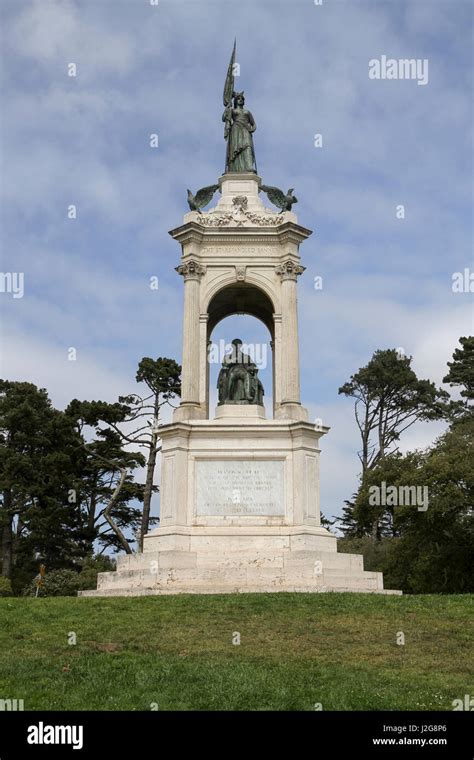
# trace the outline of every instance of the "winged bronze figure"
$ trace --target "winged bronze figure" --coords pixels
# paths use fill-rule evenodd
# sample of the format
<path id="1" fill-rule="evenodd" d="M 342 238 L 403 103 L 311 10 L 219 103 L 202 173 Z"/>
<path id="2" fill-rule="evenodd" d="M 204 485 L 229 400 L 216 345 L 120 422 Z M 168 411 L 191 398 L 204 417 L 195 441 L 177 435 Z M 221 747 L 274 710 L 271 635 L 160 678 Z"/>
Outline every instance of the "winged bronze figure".
<path id="1" fill-rule="evenodd" d="M 293 194 L 294 188 L 290 188 L 286 194 L 278 188 L 273 186 L 261 185 L 261 190 L 266 193 L 267 196 L 271 202 L 283 211 L 291 211 L 292 205 L 298 202 L 297 198 Z"/>
<path id="2" fill-rule="evenodd" d="M 202 214 L 201 209 L 209 203 L 218 189 L 220 185 L 211 185 L 198 190 L 195 195 L 188 189 L 187 192 L 187 201 L 191 211 L 196 211 Z"/>

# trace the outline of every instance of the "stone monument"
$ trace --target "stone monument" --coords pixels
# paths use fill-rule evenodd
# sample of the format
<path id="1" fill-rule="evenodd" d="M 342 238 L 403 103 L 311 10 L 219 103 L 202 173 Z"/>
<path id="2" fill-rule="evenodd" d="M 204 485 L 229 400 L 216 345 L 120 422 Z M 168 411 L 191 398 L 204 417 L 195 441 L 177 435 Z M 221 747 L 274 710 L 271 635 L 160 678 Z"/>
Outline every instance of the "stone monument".
<path id="1" fill-rule="evenodd" d="M 224 87 L 224 136 L 227 143 L 225 172 L 216 183 L 188 196 L 189 212 L 170 234 L 181 246 L 181 260 L 176 269 L 184 282 L 184 308 L 181 401 L 170 424 L 161 427 L 160 525 L 145 537 L 143 554 L 120 556 L 116 572 L 100 573 L 97 590 L 82 595 L 129 595 L 152 594 L 291 591 L 312 592 L 337 591 L 384 592 L 382 573 L 364 571 L 362 556 L 337 553 L 336 537 L 320 525 L 319 486 L 319 441 L 329 428 L 311 423 L 300 399 L 298 342 L 297 279 L 305 271 L 300 262 L 299 246 L 312 232 L 299 224 L 291 208 L 297 201 L 292 188 L 286 193 L 272 186 L 263 185 L 257 173 L 253 136 L 257 124 L 245 106 L 244 92 L 234 92 L 235 44 Z M 213 330 L 222 319 L 237 312 L 255 316 L 265 324 L 271 336 L 273 417 L 266 419 L 263 388 L 256 365 L 243 350 L 241 339 L 233 340 L 231 353 L 225 356 L 219 373 L 217 409 L 210 409 L 208 348 Z M 215 207 L 202 212 L 218 189 L 221 197 Z M 279 211 L 268 209 L 260 197 L 263 191 Z"/>

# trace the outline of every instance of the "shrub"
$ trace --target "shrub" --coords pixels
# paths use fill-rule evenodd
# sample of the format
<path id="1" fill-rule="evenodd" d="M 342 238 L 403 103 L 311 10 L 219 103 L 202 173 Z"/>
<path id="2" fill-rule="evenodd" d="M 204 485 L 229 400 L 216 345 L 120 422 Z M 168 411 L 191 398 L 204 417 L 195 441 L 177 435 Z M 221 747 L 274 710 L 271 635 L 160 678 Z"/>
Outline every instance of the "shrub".
<path id="1" fill-rule="evenodd" d="M 32 576 L 32 572 L 35 572 L 30 568 L 28 570 L 18 565 L 14 565 L 12 569 L 11 580 L 13 595 L 16 596 L 21 596 L 26 585 L 28 585 Z"/>
<path id="2" fill-rule="evenodd" d="M 75 596 L 79 590 L 96 589 L 97 585 L 97 576 L 99 572 L 113 571 L 116 567 L 115 561 L 108 557 L 100 555 L 96 557 L 89 557 L 84 560 L 82 564 L 82 568 L 80 572 L 72 569 L 60 569 L 47 571 L 44 580 L 44 585 L 39 588 L 38 595 L 42 597 L 49 596 Z M 22 596 L 36 596 L 37 587 L 36 584 L 36 579 L 32 579 L 24 588 L 22 592 Z"/>
<path id="3" fill-rule="evenodd" d="M 43 586 L 39 587 L 38 596 L 43 597 L 48 596 L 75 596 L 80 587 L 80 580 L 79 573 L 73 570 L 67 569 L 59 569 L 46 572 Z M 23 589 L 23 596 L 36 596 L 37 588 L 35 578 Z"/>
<path id="4" fill-rule="evenodd" d="M 0 597 L 12 596 L 12 585 L 10 579 L 0 575 Z"/>
<path id="5" fill-rule="evenodd" d="M 386 569 L 387 559 L 390 552 L 392 539 L 388 538 L 384 538 L 378 541 L 368 536 L 358 538 L 353 537 L 349 538 L 343 538 L 338 540 L 338 551 L 345 553 L 362 554 L 364 557 L 364 570 L 383 572 Z"/>

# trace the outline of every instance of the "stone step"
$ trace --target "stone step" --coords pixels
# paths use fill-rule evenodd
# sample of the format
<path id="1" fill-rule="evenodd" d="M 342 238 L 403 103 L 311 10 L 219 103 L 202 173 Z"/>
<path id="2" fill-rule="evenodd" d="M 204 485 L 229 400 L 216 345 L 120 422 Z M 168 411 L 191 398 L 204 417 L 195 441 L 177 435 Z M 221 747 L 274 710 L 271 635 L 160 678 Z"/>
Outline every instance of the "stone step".
<path id="1" fill-rule="evenodd" d="M 303 566 L 314 567 L 316 562 L 321 562 L 323 568 L 347 568 L 363 570 L 363 555 L 348 554 L 336 552 L 295 551 L 287 554 L 285 557 L 285 565 L 289 567 Z"/>
<path id="2" fill-rule="evenodd" d="M 191 585 L 187 586 L 149 589 L 145 588 L 141 589 L 125 587 L 118 587 L 110 589 L 83 591 L 77 593 L 82 597 L 104 597 L 166 595 L 187 594 L 208 594 L 206 595 L 237 593 L 267 593 L 276 591 L 275 587 L 269 587 L 248 585 L 231 587 L 227 586 L 216 586 L 211 590 L 204 588 Z M 387 589 L 359 588 L 352 585 L 345 586 L 331 586 L 327 585 L 319 587 L 295 584 L 286 586 L 277 591 L 300 593 L 342 593 L 346 592 L 365 593 L 372 593 L 386 595 L 401 595 L 402 591 Z"/>
<path id="3" fill-rule="evenodd" d="M 325 569 L 321 575 L 315 575 L 310 567 L 283 568 L 246 566 L 234 568 L 187 568 L 168 570 L 160 570 L 156 573 L 151 573 L 146 570 L 131 570 L 118 573 L 100 573 L 98 579 L 98 592 L 125 587 L 132 590 L 143 589 L 194 587 L 215 589 L 239 586 L 246 587 L 265 588 L 270 587 L 274 589 L 303 585 L 316 589 L 325 586 L 363 590 L 382 589 L 382 574 L 373 572 L 359 571 L 355 572 L 345 568 Z"/>
<path id="4" fill-rule="evenodd" d="M 279 550 L 271 552 L 247 552 L 210 554 L 194 553 L 171 550 L 162 552 L 148 552 L 141 554 L 127 555 L 120 557 L 117 566 L 117 573 L 121 575 L 125 572 L 142 570 L 153 574 L 162 569 L 178 569 L 195 567 L 201 569 L 222 569 L 246 567 L 295 568 L 307 568 L 309 572 L 314 572 L 316 562 L 321 563 L 321 569 L 342 568 L 358 571 L 363 571 L 363 556 L 343 553 L 301 550 L 297 551 Z"/>

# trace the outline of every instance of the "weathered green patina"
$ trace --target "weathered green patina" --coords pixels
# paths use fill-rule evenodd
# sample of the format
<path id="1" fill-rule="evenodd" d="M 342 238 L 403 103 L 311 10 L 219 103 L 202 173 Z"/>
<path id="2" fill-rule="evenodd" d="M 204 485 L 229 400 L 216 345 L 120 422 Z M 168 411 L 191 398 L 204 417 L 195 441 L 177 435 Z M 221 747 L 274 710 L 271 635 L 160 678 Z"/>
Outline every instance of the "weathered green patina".
<path id="1" fill-rule="evenodd" d="M 258 376 L 258 369 L 249 356 L 242 351 L 242 341 L 235 338 L 232 342 L 233 349 L 224 358 L 217 382 L 218 394 L 218 404 L 240 404 L 244 405 L 251 404 L 263 405 L 264 388 Z"/>
<path id="2" fill-rule="evenodd" d="M 234 46 L 226 77 L 223 96 L 223 101 L 225 108 L 222 119 L 225 123 L 224 136 L 227 142 L 226 161 L 225 173 L 237 172 L 235 173 L 257 172 L 252 134 L 256 129 L 256 124 L 252 114 L 245 107 L 244 91 L 236 92 L 234 88 L 234 72 L 236 45 L 234 41 Z"/>

